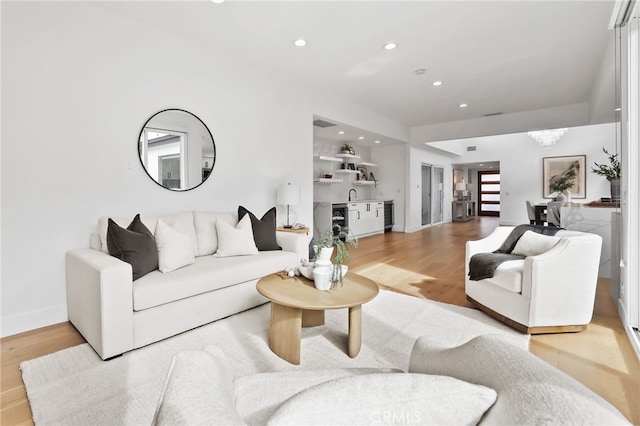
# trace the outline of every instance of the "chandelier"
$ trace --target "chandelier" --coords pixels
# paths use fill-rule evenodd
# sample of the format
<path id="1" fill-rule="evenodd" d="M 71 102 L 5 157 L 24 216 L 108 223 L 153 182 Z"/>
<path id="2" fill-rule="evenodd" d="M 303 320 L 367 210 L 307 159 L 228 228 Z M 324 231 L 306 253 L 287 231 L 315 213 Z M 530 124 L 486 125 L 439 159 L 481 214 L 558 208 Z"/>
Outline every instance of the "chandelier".
<path id="1" fill-rule="evenodd" d="M 568 131 L 568 128 L 560 128 L 556 129 L 535 131 L 528 132 L 528 135 L 538 142 L 545 149 L 549 149 L 559 140 L 562 135 Z"/>

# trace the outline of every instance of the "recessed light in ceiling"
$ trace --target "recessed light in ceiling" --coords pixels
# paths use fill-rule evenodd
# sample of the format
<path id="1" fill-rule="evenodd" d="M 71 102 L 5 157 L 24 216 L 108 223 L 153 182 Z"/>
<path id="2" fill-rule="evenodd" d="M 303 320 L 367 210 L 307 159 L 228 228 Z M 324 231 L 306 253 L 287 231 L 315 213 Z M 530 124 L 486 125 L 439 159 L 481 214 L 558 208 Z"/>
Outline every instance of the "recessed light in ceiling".
<path id="1" fill-rule="evenodd" d="M 620 109 L 622 108 L 618 107 L 613 110 L 617 112 L 620 111 L 622 110 Z"/>
<path id="2" fill-rule="evenodd" d="M 439 86 L 443 84 L 442 81 L 435 81 L 431 84 L 434 86 Z"/>
<path id="3" fill-rule="evenodd" d="M 418 69 L 417 68 L 414 72 L 415 74 L 420 75 L 424 74 L 426 71 L 426 69 L 422 68 Z"/>
<path id="4" fill-rule="evenodd" d="M 468 105 L 466 103 L 462 103 L 458 106 L 461 108 L 466 108 Z"/>
<path id="5" fill-rule="evenodd" d="M 224 0 L 211 0 L 213 3 L 220 4 L 224 2 Z"/>
<path id="6" fill-rule="evenodd" d="M 381 143 L 381 141 L 379 140 L 375 140 L 374 143 L 377 144 Z"/>
<path id="7" fill-rule="evenodd" d="M 345 133 L 346 132 L 341 130 L 337 132 L 339 133 L 337 134 L 341 134 L 341 135 Z"/>
<path id="8" fill-rule="evenodd" d="M 308 43 L 303 39 L 296 39 L 293 44 L 297 47 L 302 47 L 306 45 Z"/>
<path id="9" fill-rule="evenodd" d="M 360 140 L 362 140 L 366 137 L 362 136 L 359 136 L 358 139 Z"/>
<path id="10" fill-rule="evenodd" d="M 392 50 L 396 48 L 397 48 L 397 43 L 393 42 L 388 42 L 384 44 L 383 47 L 386 50 Z"/>

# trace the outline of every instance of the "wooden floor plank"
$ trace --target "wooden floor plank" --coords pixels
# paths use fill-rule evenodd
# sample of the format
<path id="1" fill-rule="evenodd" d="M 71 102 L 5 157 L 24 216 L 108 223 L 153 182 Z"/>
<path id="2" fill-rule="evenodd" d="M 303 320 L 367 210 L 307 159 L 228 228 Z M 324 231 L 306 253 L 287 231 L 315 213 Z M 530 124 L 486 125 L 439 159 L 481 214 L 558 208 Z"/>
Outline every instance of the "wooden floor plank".
<path id="1" fill-rule="evenodd" d="M 358 249 L 351 249 L 350 269 L 379 282 L 380 286 L 398 292 L 460 306 L 473 307 L 467 302 L 464 291 L 464 249 L 466 241 L 479 239 L 491 233 L 498 224 L 498 218 L 479 217 L 472 221 L 441 224 L 413 233 L 389 233 L 361 239 Z M 531 340 L 530 351 L 540 358 L 577 379 L 612 403 L 635 424 L 640 424 L 640 364 L 620 322 L 615 306 L 609 295 L 609 281 L 600 279 L 593 321 L 584 332 L 533 336 Z M 20 362 L 31 359 L 83 343 L 83 339 L 70 323 L 64 323 L 0 339 L 1 369 L 1 425 L 32 424 L 31 413 L 19 370 Z"/>

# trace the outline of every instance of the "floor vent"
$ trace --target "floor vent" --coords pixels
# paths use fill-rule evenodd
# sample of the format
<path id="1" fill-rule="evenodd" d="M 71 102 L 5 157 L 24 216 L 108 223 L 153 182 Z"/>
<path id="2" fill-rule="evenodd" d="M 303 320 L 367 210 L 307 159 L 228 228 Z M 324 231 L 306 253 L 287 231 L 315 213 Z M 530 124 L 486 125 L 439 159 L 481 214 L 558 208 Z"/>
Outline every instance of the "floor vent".
<path id="1" fill-rule="evenodd" d="M 313 125 L 319 127 L 324 128 L 329 127 L 336 126 L 336 124 L 332 123 L 319 119 L 313 121 Z"/>

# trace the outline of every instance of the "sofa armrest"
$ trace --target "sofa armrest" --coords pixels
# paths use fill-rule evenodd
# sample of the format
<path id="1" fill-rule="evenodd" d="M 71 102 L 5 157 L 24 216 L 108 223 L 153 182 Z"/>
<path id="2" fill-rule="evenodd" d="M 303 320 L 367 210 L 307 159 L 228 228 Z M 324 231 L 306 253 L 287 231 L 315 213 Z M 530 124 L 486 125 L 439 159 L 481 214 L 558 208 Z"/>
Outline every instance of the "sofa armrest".
<path id="1" fill-rule="evenodd" d="M 547 323 L 547 319 L 552 319 L 554 324 L 563 325 L 575 325 L 588 324 L 592 318 L 596 292 L 602 239 L 598 234 L 584 234 L 576 237 L 561 237 L 557 244 L 549 250 L 539 255 L 526 258 L 523 272 L 522 295 L 530 299 L 530 325 Z"/>
<path id="2" fill-rule="evenodd" d="M 414 345 L 410 358 L 409 373 L 416 373 L 445 375 L 476 384 L 484 385 L 497 391 L 498 395 L 496 403 L 484 415 L 481 424 L 567 424 L 598 425 L 629 424 L 628 420 L 613 406 L 601 397 L 565 373 L 539 359 L 530 353 L 508 342 L 506 336 L 494 335 L 479 336 L 457 347 L 445 348 L 434 343 L 432 338 L 427 336 L 420 337 Z"/>
<path id="3" fill-rule="evenodd" d="M 132 269 L 130 264 L 97 250 L 86 248 L 68 251 L 66 257 L 67 310 L 69 319 L 103 360 L 133 349 L 133 322 Z"/>
<path id="4" fill-rule="evenodd" d="M 174 356 L 159 401 L 152 424 L 157 425 L 204 425 L 208 424 L 233 425 L 242 425 L 246 424 L 235 410 L 232 378 L 226 358 L 222 355 L 213 354 L 207 351 L 182 351 Z"/>
<path id="5" fill-rule="evenodd" d="M 276 231 L 276 238 L 277 242 L 284 251 L 288 251 L 296 253 L 298 257 L 298 264 L 303 259 L 309 260 L 309 244 L 312 236 L 306 234 L 281 231 Z"/>

